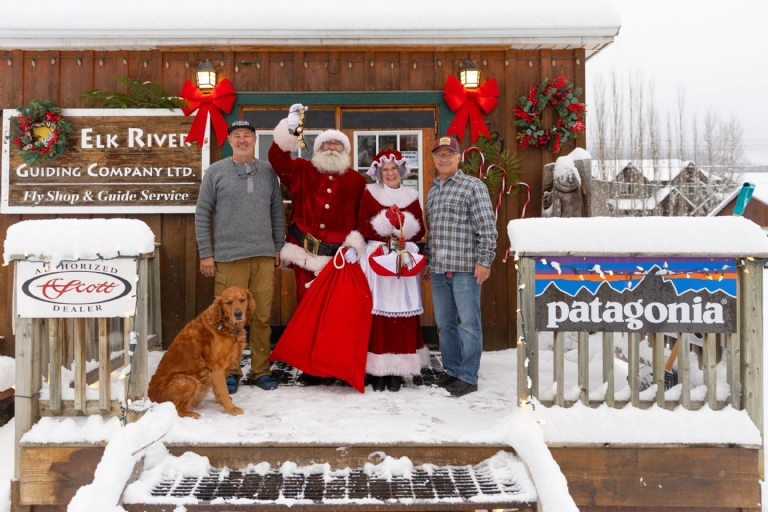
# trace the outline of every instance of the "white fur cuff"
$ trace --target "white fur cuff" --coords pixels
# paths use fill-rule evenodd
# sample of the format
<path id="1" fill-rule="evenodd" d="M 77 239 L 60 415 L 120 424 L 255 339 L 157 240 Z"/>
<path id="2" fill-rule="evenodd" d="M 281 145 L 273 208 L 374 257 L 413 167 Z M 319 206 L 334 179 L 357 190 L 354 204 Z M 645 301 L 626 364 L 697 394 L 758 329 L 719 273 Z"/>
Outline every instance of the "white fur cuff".
<path id="1" fill-rule="evenodd" d="M 273 131 L 273 140 L 283 151 L 292 152 L 298 151 L 301 145 L 301 143 L 296 136 L 289 133 L 287 122 L 287 118 L 280 121 L 276 128 Z"/>
<path id="2" fill-rule="evenodd" d="M 361 234 L 357 231 L 351 231 L 347 236 L 344 241 L 342 245 L 345 246 L 349 246 L 355 248 L 358 254 L 358 257 L 362 257 L 365 253 L 366 244 L 365 240 Z"/>
<path id="3" fill-rule="evenodd" d="M 375 354 L 371 352 L 367 352 L 366 373 L 376 376 L 398 375 L 400 376 L 419 375 L 422 367 L 429 366 L 429 350 L 425 347 L 410 354 Z"/>
<path id="4" fill-rule="evenodd" d="M 328 256 L 314 256 L 308 253 L 300 246 L 290 243 L 286 243 L 280 252 L 282 262 L 286 264 L 292 264 L 313 272 L 319 272 L 332 259 Z"/>
<path id="5" fill-rule="evenodd" d="M 409 212 L 403 212 L 404 216 L 403 229 L 403 235 L 405 240 L 411 240 L 420 231 L 421 227 L 421 223 L 419 219 L 416 219 L 414 215 Z M 399 234 L 399 228 L 398 231 Z"/>
<path id="6" fill-rule="evenodd" d="M 371 219 L 371 224 L 374 230 L 382 237 L 388 237 L 393 234 L 397 231 L 400 231 L 394 227 L 386 216 L 386 210 L 381 210 L 378 214 Z"/>
<path id="7" fill-rule="evenodd" d="M 376 233 L 383 237 L 388 237 L 394 235 L 399 238 L 400 234 L 399 226 L 393 226 L 386 216 L 386 210 L 382 210 L 375 216 L 371 220 L 371 224 Z M 409 212 L 402 212 L 404 216 L 403 229 L 403 235 L 405 240 L 410 240 L 421 230 L 421 223 L 414 215 Z"/>

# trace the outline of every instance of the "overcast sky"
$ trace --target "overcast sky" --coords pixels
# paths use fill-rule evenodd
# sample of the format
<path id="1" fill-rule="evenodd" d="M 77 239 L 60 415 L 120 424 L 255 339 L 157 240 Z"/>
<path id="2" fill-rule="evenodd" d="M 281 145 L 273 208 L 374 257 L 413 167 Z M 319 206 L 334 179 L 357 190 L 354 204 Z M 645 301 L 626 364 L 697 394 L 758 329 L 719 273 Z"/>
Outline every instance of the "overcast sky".
<path id="1" fill-rule="evenodd" d="M 587 62 L 587 91 L 589 95 L 595 75 L 602 73 L 607 77 L 614 66 L 619 72 L 628 74 L 630 70 L 641 70 L 647 78 L 655 77 L 659 110 L 675 109 L 678 85 L 684 86 L 686 94 L 686 109 L 689 119 L 695 110 L 701 115 L 711 105 L 724 117 L 734 114 L 741 120 L 744 131 L 743 141 L 747 158 L 754 163 L 768 165 L 768 85 L 768 42 L 768 0 L 607 0 L 621 14 L 622 26 L 619 35 L 614 43 Z"/>

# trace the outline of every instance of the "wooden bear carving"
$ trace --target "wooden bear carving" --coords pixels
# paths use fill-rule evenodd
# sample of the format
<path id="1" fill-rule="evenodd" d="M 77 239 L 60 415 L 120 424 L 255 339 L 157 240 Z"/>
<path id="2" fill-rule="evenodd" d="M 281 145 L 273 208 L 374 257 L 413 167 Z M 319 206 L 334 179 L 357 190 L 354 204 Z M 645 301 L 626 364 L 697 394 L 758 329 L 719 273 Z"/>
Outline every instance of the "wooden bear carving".
<path id="1" fill-rule="evenodd" d="M 589 193 L 590 188 L 591 159 L 574 160 L 570 155 L 558 158 L 556 162 L 544 166 L 543 180 L 542 217 L 586 217 L 590 215 L 591 198 Z"/>

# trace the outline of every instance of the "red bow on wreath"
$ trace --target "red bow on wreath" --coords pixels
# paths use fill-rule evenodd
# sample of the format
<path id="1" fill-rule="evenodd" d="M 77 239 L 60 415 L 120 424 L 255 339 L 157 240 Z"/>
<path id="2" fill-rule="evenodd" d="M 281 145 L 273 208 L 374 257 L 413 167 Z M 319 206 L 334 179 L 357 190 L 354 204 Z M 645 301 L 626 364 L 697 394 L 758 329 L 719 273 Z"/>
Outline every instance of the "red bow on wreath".
<path id="1" fill-rule="evenodd" d="M 184 84 L 179 97 L 189 102 L 183 109 L 184 114 L 188 116 L 196 110 L 198 110 L 190 130 L 186 138 L 186 142 L 195 141 L 202 147 L 204 142 L 205 130 L 209 113 L 219 146 L 223 145 L 224 141 L 227 137 L 228 125 L 221 112 L 222 109 L 227 113 L 231 113 L 235 100 L 235 91 L 231 83 L 227 78 L 217 84 L 210 94 L 205 94 L 187 79 Z"/>
<path id="2" fill-rule="evenodd" d="M 443 93 L 446 102 L 452 112 L 457 112 L 449 127 L 447 135 L 455 134 L 461 142 L 469 120 L 472 143 L 476 141 L 480 134 L 490 138 L 490 134 L 481 114 L 480 108 L 487 114 L 499 103 L 496 97 L 500 94 L 495 78 L 488 81 L 475 90 L 467 90 L 454 76 L 449 76 Z"/>

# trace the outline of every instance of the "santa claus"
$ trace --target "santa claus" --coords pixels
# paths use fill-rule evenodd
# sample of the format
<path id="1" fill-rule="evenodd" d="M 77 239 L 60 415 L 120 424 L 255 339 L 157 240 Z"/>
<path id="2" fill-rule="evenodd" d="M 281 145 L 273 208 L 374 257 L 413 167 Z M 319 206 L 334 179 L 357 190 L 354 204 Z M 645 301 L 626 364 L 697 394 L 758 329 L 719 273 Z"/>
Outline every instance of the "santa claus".
<path id="1" fill-rule="evenodd" d="M 290 109 L 288 117 L 279 123 L 273 133 L 273 142 L 268 154 L 269 161 L 283 184 L 287 186 L 291 195 L 294 221 L 289 227 L 286 242 L 280 254 L 282 261 L 293 266 L 297 289 L 297 303 L 301 301 L 310 283 L 336 253 L 340 247 L 347 247 L 343 257 L 354 264 L 365 249 L 365 241 L 357 230 L 357 215 L 366 181 L 362 175 L 350 167 L 350 141 L 345 134 L 337 130 L 327 130 L 318 135 L 314 143 L 314 153 L 311 160 L 291 157 L 291 152 L 297 151 L 302 143 L 300 136 L 305 108 L 302 104 L 293 104 Z"/>

